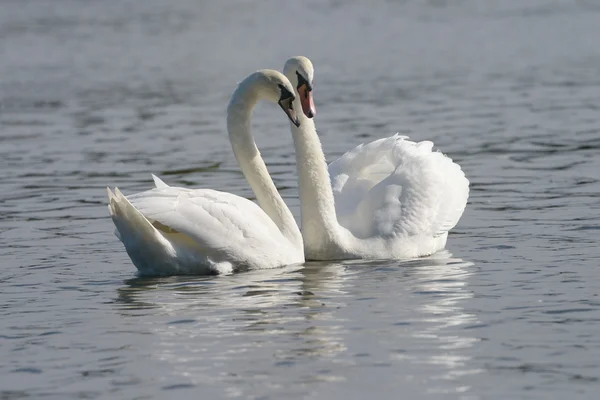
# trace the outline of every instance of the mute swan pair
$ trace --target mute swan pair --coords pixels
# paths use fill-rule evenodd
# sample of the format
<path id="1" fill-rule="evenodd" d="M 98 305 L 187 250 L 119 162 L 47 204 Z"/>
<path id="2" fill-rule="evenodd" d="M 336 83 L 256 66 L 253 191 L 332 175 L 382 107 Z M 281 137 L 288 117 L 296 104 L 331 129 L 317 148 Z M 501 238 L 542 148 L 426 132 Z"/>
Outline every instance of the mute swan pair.
<path id="1" fill-rule="evenodd" d="M 433 152 L 431 141 L 416 143 L 397 135 L 356 147 L 328 166 L 312 118 L 316 112 L 312 96 L 313 66 L 306 57 L 293 57 L 285 63 L 284 74 L 271 70 L 258 71 L 241 82 L 233 95 L 228 108 L 227 127 L 235 156 L 260 205 L 233 194 L 211 190 L 170 187 L 153 175 L 156 188 L 126 197 L 116 188 L 114 193 L 108 188 L 109 210 L 120 238 L 134 264 L 142 274 L 190 274 L 229 273 L 237 269 L 265 269 L 312 260 L 332 260 L 362 258 L 412 258 L 431 254 L 444 248 L 449 230 L 455 226 L 463 213 L 468 197 L 469 183 L 459 165 L 439 152 Z M 278 103 L 289 118 L 296 153 L 303 230 L 302 234 L 271 179 L 254 141 L 250 128 L 252 109 L 262 99 Z"/>

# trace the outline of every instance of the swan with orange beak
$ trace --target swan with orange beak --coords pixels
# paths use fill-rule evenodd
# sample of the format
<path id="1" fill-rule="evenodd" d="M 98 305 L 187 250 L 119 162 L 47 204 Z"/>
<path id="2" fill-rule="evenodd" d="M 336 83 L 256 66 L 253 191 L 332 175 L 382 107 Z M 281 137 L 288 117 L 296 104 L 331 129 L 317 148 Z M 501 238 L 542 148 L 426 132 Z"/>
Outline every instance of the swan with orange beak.
<path id="1" fill-rule="evenodd" d="M 301 208 L 302 232 L 306 260 L 379 259 L 411 258 L 430 255 L 445 247 L 449 231 L 457 224 L 464 211 L 469 193 L 469 183 L 460 166 L 439 151 L 432 151 L 433 143 L 429 141 L 413 142 L 398 134 L 358 146 L 334 161 L 328 167 L 313 118 L 316 113 L 312 92 L 314 71 L 311 61 L 305 57 L 294 57 L 285 62 L 284 73 L 298 92 L 293 106 L 302 108 L 303 113 L 298 113 L 299 125 L 290 124 L 296 152 Z"/>

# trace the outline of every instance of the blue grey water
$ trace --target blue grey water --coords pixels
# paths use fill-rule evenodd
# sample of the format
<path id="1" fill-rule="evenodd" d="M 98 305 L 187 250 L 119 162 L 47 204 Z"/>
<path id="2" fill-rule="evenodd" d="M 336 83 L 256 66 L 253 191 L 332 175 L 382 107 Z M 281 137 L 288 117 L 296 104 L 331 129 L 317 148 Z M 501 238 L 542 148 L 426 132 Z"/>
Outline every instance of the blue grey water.
<path id="1" fill-rule="evenodd" d="M 600 36 L 600 5 L 594 0 L 329 1 L 65 0 L 1 0 L 0 11 L 0 398 L 189 399 L 595 399 L 600 388 Z M 224 125 L 226 103 L 237 82 L 258 68 L 281 68 L 288 56 L 309 55 L 315 65 L 316 120 L 329 161 L 360 143 L 399 132 L 418 140 L 431 140 L 461 165 L 472 183 L 469 204 L 461 221 L 450 235 L 446 251 L 429 258 L 406 261 L 319 263 L 219 277 L 140 278 L 116 237 L 106 207 L 105 186 L 118 186 L 127 194 L 151 187 L 150 171 L 174 185 L 214 188 L 252 196 L 231 152 Z M 261 105 L 255 115 L 255 135 L 274 179 L 297 217 L 299 210 L 294 157 L 287 119 L 275 106 Z"/>

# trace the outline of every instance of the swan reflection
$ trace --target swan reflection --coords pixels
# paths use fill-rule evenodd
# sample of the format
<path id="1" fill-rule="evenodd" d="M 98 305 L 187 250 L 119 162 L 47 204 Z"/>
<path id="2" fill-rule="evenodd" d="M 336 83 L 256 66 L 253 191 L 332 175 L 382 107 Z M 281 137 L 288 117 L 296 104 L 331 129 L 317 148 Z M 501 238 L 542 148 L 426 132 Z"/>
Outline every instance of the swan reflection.
<path id="1" fill-rule="evenodd" d="M 467 279 L 472 273 L 473 263 L 454 258 L 449 251 L 445 250 L 426 259 L 409 262 L 405 266 L 415 265 L 412 274 L 414 286 L 413 293 L 424 297 L 429 301 L 419 304 L 416 311 L 418 318 L 414 323 L 415 329 L 410 331 L 410 340 L 412 350 L 393 355 L 391 357 L 419 365 L 433 365 L 435 373 L 430 373 L 427 393 L 463 392 L 469 388 L 461 384 L 456 385 L 452 382 L 459 377 L 484 372 L 479 369 L 470 367 L 471 356 L 467 350 L 477 344 L 481 339 L 469 335 L 464 328 L 478 323 L 476 315 L 465 311 L 461 305 L 474 296 L 468 285 Z"/>
<path id="2" fill-rule="evenodd" d="M 159 339 L 153 356 L 172 365 L 171 372 L 194 383 L 214 381 L 216 375 L 227 381 L 236 376 L 258 376 L 260 372 L 257 367 L 292 365 L 307 357 L 332 357 L 346 350 L 339 332 L 344 326 L 335 322 L 335 311 L 345 305 L 345 285 L 354 275 L 341 263 L 314 263 L 269 270 L 258 270 L 222 277 L 198 277 L 140 278 L 128 280 L 118 291 L 117 304 L 119 313 L 124 317 L 136 316 L 147 312 L 154 316 L 148 320 L 148 329 Z"/>
<path id="3" fill-rule="evenodd" d="M 165 380 L 224 387 L 241 392 L 241 396 L 256 392 L 285 395 L 292 386 L 298 390 L 317 381 L 322 384 L 344 381 L 350 391 L 356 381 L 353 376 L 376 367 L 382 393 L 395 391 L 399 385 L 426 392 L 460 392 L 469 388 L 462 382 L 463 376 L 482 372 L 470 367 L 471 348 L 479 342 L 465 327 L 479 323 L 474 315 L 461 306 L 473 296 L 467 281 L 473 271 L 471 263 L 455 258 L 447 251 L 427 258 L 405 261 L 349 261 L 337 263 L 310 263 L 271 270 L 259 270 L 223 277 L 179 277 L 129 280 L 118 292 L 117 311 L 123 318 L 146 315 L 142 322 L 152 335 L 154 344 L 151 354 L 155 362 L 168 364 Z"/>

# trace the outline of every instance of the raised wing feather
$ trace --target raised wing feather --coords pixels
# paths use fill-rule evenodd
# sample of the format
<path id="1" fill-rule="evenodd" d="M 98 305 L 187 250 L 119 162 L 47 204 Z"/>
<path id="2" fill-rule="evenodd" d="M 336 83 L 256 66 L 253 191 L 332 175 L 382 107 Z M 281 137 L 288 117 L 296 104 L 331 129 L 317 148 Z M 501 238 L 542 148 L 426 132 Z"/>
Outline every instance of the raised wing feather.
<path id="1" fill-rule="evenodd" d="M 432 151 L 433 143 L 428 141 L 417 143 L 407 140 L 405 136 L 395 135 L 388 138 L 382 139 L 357 147 L 329 165 L 329 169 L 335 200 L 338 221 L 356 236 L 362 238 L 377 236 L 389 237 L 395 235 L 424 235 L 436 237 L 446 232 L 455 226 L 463 212 L 468 196 L 468 182 L 459 166 L 441 153 Z"/>

